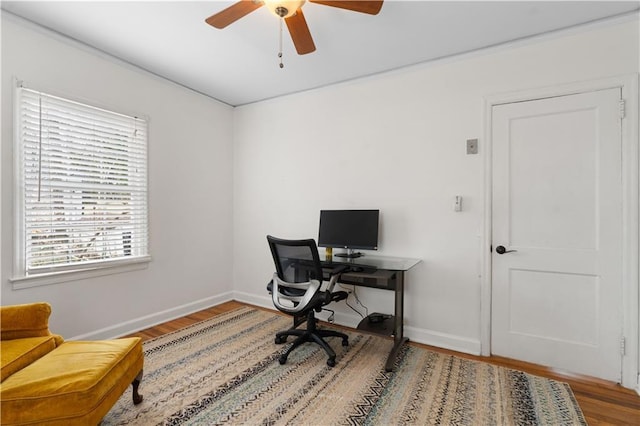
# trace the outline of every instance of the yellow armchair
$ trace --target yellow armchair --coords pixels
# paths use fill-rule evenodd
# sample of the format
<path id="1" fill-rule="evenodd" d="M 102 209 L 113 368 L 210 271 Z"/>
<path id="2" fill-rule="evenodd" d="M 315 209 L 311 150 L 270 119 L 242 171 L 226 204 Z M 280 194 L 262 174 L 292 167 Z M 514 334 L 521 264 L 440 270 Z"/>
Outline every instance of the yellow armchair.
<path id="1" fill-rule="evenodd" d="M 5 425 L 39 424 L 44 425 L 83 425 L 98 424 L 131 383 L 134 405 L 143 401 L 138 389 L 142 377 L 143 357 L 141 338 L 131 338 L 96 341 L 66 341 L 60 336 L 50 332 L 48 325 L 51 308 L 48 303 L 34 303 L 30 304 L 0 307 L 0 340 L 1 375 L 0 392 L 0 424 Z"/>

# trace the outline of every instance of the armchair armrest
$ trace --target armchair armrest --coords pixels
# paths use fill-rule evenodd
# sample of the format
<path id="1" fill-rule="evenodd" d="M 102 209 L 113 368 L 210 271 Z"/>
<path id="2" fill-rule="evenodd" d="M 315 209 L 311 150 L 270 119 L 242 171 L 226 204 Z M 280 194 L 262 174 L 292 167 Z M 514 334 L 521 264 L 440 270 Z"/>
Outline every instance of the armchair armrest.
<path id="1" fill-rule="evenodd" d="M 51 306 L 47 303 L 43 302 L 26 304 L 5 306 L 0 307 L 0 340 L 7 340 L 32 337 L 40 337 L 52 335 L 48 327 L 48 320 L 51 313 Z M 62 342 L 62 337 L 56 338 L 58 344 Z"/>

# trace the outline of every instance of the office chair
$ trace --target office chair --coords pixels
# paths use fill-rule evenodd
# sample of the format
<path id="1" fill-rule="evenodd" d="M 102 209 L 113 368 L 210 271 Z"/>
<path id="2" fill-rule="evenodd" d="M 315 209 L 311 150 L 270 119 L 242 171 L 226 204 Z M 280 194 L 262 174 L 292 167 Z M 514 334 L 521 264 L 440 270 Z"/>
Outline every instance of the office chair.
<path id="1" fill-rule="evenodd" d="M 347 266 L 342 266 L 333 270 L 329 273 L 329 282 L 325 289 L 321 290 L 323 282 L 323 272 L 316 244 L 313 239 L 294 240 L 286 240 L 267 235 L 268 242 L 273 257 L 276 269 L 272 280 L 267 287 L 272 296 L 273 303 L 277 309 L 294 317 L 294 323 L 293 328 L 276 333 L 275 344 L 281 344 L 286 342 L 288 336 L 297 336 L 292 345 L 279 358 L 280 364 L 285 364 L 288 356 L 296 347 L 306 342 L 314 342 L 321 346 L 328 355 L 327 364 L 332 368 L 335 364 L 336 354 L 323 338 L 332 336 L 342 338 L 342 346 L 348 346 L 348 335 L 337 331 L 318 329 L 314 312 L 320 312 L 323 306 L 336 301 L 346 299 L 348 295 L 345 291 L 332 291 L 342 272 L 346 270 Z M 296 321 L 306 315 L 307 329 L 296 329 L 297 325 L 303 321 Z"/>

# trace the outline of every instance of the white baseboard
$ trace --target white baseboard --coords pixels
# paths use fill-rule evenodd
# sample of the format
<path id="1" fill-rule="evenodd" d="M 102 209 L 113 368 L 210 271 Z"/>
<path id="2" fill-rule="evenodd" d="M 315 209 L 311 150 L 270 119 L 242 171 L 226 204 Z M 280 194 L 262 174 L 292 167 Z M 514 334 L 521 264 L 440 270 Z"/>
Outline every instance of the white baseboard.
<path id="1" fill-rule="evenodd" d="M 233 291 L 233 299 L 239 302 L 250 304 L 256 306 L 275 310 L 271 297 L 265 290 L 265 295 L 258 296 L 255 294 L 243 292 Z"/>
<path id="2" fill-rule="evenodd" d="M 404 326 L 404 335 L 412 341 L 419 343 L 460 352 L 475 355 L 480 355 L 480 340 L 420 328 Z M 264 296 L 257 296 L 253 294 L 241 292 L 234 292 L 234 299 L 238 301 L 270 309 L 274 309 L 271 299 L 268 295 Z M 335 312 L 334 319 L 334 323 L 340 325 L 353 328 L 356 328 L 362 318 L 354 314 Z M 317 318 L 326 321 L 330 314 L 325 311 L 317 314 Z"/>
<path id="3" fill-rule="evenodd" d="M 210 297 L 179 306 L 124 322 L 88 333 L 72 337 L 66 340 L 99 340 L 117 338 L 123 336 L 178 318 L 228 301 L 233 300 L 233 292 L 227 292 L 222 294 Z"/>
<path id="4" fill-rule="evenodd" d="M 404 328 L 405 336 L 415 342 L 437 347 L 474 355 L 481 355 L 480 347 L 480 340 L 430 330 L 406 326 Z"/>

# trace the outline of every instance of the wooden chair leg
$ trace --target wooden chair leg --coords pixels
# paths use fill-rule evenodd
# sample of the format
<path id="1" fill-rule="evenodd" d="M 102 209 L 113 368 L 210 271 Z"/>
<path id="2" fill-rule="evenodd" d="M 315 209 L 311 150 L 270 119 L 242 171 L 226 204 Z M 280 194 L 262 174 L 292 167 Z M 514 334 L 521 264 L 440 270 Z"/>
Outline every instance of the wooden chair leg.
<path id="1" fill-rule="evenodd" d="M 136 405 L 142 402 L 143 400 L 143 396 L 138 393 L 138 389 L 143 375 L 143 371 L 141 370 L 132 383 L 133 393 L 132 391 L 134 405 Z"/>

